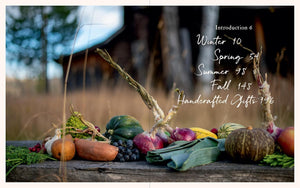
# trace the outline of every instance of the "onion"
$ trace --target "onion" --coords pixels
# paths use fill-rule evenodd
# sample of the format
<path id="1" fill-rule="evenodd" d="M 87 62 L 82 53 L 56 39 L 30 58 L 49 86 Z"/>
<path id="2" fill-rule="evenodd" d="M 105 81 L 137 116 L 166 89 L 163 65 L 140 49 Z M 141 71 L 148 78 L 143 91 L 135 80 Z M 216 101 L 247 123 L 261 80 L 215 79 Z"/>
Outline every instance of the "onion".
<path id="1" fill-rule="evenodd" d="M 134 143 L 142 154 L 147 154 L 148 151 L 153 151 L 151 150 L 159 149 L 163 148 L 164 144 L 161 138 L 155 135 L 153 136 L 147 132 L 146 131 L 144 132 L 139 134 L 134 137 L 133 141 Z"/>
<path id="2" fill-rule="evenodd" d="M 174 142 L 174 138 L 173 140 L 170 136 L 170 134 L 168 135 L 162 130 L 160 128 L 156 134 L 156 136 L 157 136 L 162 140 L 165 147 Z"/>
<path id="3" fill-rule="evenodd" d="M 182 140 L 187 141 L 191 141 L 196 139 L 196 134 L 191 129 L 187 128 L 180 128 L 176 127 L 176 128 L 173 132 L 171 136 L 171 138 L 175 140 L 175 141 Z"/>

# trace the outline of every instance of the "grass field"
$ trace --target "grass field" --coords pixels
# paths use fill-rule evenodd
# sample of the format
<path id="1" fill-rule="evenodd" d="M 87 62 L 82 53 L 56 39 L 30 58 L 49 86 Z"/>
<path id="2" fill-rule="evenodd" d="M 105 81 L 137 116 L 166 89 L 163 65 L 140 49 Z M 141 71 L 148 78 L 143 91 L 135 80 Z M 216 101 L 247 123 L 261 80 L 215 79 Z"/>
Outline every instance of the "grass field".
<path id="1" fill-rule="evenodd" d="M 52 135 L 54 130 L 53 123 L 60 127 L 62 123 L 63 113 L 63 95 L 59 92 L 51 92 L 51 94 L 45 95 L 31 94 L 13 95 L 7 92 L 6 99 L 6 140 L 41 140 L 47 135 Z M 101 132 L 104 133 L 106 124 L 112 116 L 128 114 L 136 117 L 140 122 L 145 130 L 150 130 L 153 124 L 153 117 L 152 113 L 146 106 L 137 92 L 126 84 L 118 85 L 113 89 L 105 87 L 95 90 L 90 90 L 67 93 L 67 108 L 72 104 L 76 110 L 82 113 L 86 119 L 101 128 Z M 251 125 L 255 127 L 260 127 L 263 119 L 260 104 L 255 103 L 246 107 L 241 107 L 237 108 L 231 104 L 219 105 L 214 108 L 207 104 L 185 104 L 181 106 L 177 114 L 171 123 L 171 127 L 188 127 L 197 126 L 208 129 L 221 126 L 223 123 L 234 122 L 246 125 Z M 275 102 L 272 106 L 272 114 L 277 117 L 276 124 L 281 127 L 294 126 L 294 87 L 292 82 L 284 79 L 275 77 L 273 78 L 269 77 L 271 88 L 271 93 L 274 98 Z M 177 103 L 177 94 L 172 93 L 168 94 L 161 91 L 154 90 L 149 92 L 158 102 L 158 103 L 166 114 L 172 105 Z M 241 93 L 245 96 L 252 95 L 257 96 L 257 88 Z M 225 93 L 212 93 L 209 97 L 219 94 L 223 96 L 227 93 L 231 96 L 235 95 L 236 91 L 228 91 Z M 192 100 L 196 100 L 199 94 L 197 91 L 194 97 L 188 97 Z M 68 110 L 66 116 L 68 118 L 70 114 Z"/>

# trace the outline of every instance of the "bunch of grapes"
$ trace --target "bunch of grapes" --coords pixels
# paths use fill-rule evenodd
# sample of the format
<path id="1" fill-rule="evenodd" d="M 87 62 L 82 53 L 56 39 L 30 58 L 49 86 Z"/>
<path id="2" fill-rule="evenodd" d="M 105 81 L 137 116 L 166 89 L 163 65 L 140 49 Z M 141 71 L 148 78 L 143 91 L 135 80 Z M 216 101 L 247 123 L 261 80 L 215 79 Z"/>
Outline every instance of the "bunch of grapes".
<path id="1" fill-rule="evenodd" d="M 34 152 L 39 153 L 40 152 L 45 153 L 46 151 L 44 144 L 40 145 L 42 144 L 38 143 L 34 146 L 32 147 L 27 148 L 31 151 L 29 152 Z"/>
<path id="2" fill-rule="evenodd" d="M 119 140 L 117 141 L 112 143 L 112 145 L 118 147 L 119 149 L 119 151 L 116 157 L 115 161 L 125 162 L 126 161 L 136 161 L 140 159 L 140 153 L 138 149 L 134 146 L 133 141 L 134 140 L 130 140 L 122 141 L 124 140 Z"/>

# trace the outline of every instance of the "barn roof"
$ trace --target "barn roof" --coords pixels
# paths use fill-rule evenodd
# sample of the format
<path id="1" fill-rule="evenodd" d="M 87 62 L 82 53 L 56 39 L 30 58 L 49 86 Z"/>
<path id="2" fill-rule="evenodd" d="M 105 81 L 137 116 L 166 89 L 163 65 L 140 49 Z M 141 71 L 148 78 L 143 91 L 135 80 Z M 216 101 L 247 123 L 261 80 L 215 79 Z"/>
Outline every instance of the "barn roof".
<path id="1" fill-rule="evenodd" d="M 98 48 L 103 48 L 108 49 L 115 43 L 125 36 L 126 36 L 126 26 L 123 26 L 112 35 L 104 41 L 90 47 L 88 49 L 89 52 L 93 52 Z M 69 55 L 64 55 L 60 56 L 60 58 L 53 60 L 56 62 L 60 64 L 62 64 L 67 63 L 71 54 L 67 54 Z M 81 57 L 85 55 L 86 51 L 86 49 L 79 51 L 73 54 L 73 58 Z"/>

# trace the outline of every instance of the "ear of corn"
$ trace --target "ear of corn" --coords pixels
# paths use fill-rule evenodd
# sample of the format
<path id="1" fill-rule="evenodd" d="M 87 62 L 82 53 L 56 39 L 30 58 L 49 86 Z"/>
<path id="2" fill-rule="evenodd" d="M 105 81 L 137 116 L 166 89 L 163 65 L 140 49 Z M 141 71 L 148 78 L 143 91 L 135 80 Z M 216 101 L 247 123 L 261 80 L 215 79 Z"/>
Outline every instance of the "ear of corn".
<path id="1" fill-rule="evenodd" d="M 204 138 L 209 136 L 210 137 L 217 139 L 217 135 L 208 130 L 201 128 L 197 127 L 194 127 L 190 128 L 192 131 L 196 133 L 196 138 L 199 139 Z"/>

